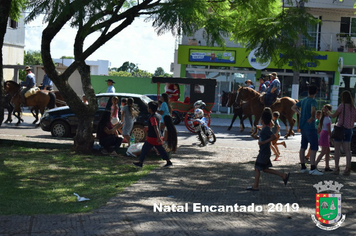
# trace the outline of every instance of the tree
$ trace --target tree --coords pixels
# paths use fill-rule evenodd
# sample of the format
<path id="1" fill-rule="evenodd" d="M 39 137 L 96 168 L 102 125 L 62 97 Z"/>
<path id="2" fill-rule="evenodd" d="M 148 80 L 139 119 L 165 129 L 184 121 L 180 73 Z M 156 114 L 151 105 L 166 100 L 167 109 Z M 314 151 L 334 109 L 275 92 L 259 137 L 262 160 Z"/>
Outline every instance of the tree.
<path id="1" fill-rule="evenodd" d="M 113 76 L 124 77 L 132 77 L 132 74 L 130 72 L 124 71 L 109 71 L 109 76 Z"/>
<path id="2" fill-rule="evenodd" d="M 4 82 L 3 71 L 3 60 L 2 55 L 3 55 L 2 51 L 4 38 L 6 32 L 9 15 L 13 20 L 18 20 L 20 16 L 21 12 L 21 10 L 25 8 L 27 1 L 25 0 L 0 0 L 0 55 L 0 105 L 1 103 L 0 110 L 0 125 L 2 124 L 4 117 L 4 105 L 5 99 Z"/>
<path id="3" fill-rule="evenodd" d="M 275 0 L 243 1 L 202 1 L 180 0 L 140 0 L 136 1 L 118 0 L 33 0 L 30 4 L 30 11 L 26 21 L 30 21 L 41 14 L 45 14 L 44 21 L 48 23 L 47 27 L 43 30 L 41 48 L 42 58 L 48 75 L 62 94 L 67 103 L 81 121 L 78 127 L 77 134 L 74 138 L 74 147 L 75 151 L 90 152 L 93 143 L 92 128 L 92 123 L 97 106 L 95 94 L 90 81 L 90 68 L 85 64 L 85 60 L 94 52 L 131 24 L 137 17 L 146 16 L 148 21 L 152 21 L 153 26 L 159 35 L 168 32 L 178 35 L 185 34 L 189 35 L 203 27 L 205 31 L 204 36 L 209 44 L 225 45 L 224 37 L 231 31 L 236 21 L 232 16 L 239 16 L 243 19 L 251 14 L 255 16 L 266 16 L 271 6 L 275 4 Z M 73 52 L 75 60 L 61 75 L 57 74 L 51 55 L 51 42 L 67 22 L 77 29 Z M 68 83 L 68 78 L 77 68 L 80 74 L 83 90 L 89 100 L 89 106 L 85 106 Z M 99 32 L 99 35 L 93 43 L 84 49 L 84 40 L 95 32 Z"/>
<path id="4" fill-rule="evenodd" d="M 238 41 L 244 45 L 247 49 L 251 50 L 257 48 L 257 55 L 263 62 L 271 59 L 280 67 L 286 64 L 290 64 L 293 71 L 292 97 L 298 100 L 299 80 L 299 72 L 308 69 L 307 64 L 310 62 L 318 64 L 316 57 L 318 54 L 313 51 L 316 50 L 301 43 L 302 38 L 308 39 L 312 39 L 308 32 L 308 26 L 314 26 L 318 24 L 319 20 L 314 18 L 311 14 L 308 13 L 306 8 L 304 8 L 304 2 L 308 1 L 299 1 L 285 0 L 292 7 L 285 9 L 284 6 L 275 10 L 274 15 L 266 17 L 262 17 L 255 19 L 251 18 L 246 21 L 243 27 L 238 30 L 234 31 L 233 37 Z"/>
<path id="5" fill-rule="evenodd" d="M 128 61 L 124 62 L 122 66 L 118 68 L 117 67 L 117 71 L 123 71 L 130 72 L 131 74 L 138 70 L 138 68 L 137 64 L 132 63 Z"/>
<path id="6" fill-rule="evenodd" d="M 158 67 L 155 71 L 154 73 L 155 74 L 153 75 L 158 77 L 159 76 L 163 76 L 165 73 L 164 69 L 162 67 Z"/>
<path id="7" fill-rule="evenodd" d="M 64 56 L 60 57 L 60 59 L 74 59 L 74 57 L 72 56 Z"/>

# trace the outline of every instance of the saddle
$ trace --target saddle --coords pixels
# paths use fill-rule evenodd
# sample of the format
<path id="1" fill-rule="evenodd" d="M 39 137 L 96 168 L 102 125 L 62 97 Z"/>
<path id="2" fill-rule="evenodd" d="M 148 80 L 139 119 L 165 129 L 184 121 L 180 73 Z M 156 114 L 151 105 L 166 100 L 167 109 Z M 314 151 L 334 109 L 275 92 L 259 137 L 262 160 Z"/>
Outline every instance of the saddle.
<path id="1" fill-rule="evenodd" d="M 37 87 L 35 87 L 30 89 L 24 94 L 25 98 L 27 98 L 37 93 L 37 91 L 41 90 Z"/>
<path id="2" fill-rule="evenodd" d="M 262 104 L 265 105 L 264 100 L 265 102 L 265 98 L 266 92 L 262 92 L 260 95 L 259 99 Z M 277 97 L 276 100 L 270 105 L 272 106 L 277 103 L 280 103 L 280 98 Z"/>

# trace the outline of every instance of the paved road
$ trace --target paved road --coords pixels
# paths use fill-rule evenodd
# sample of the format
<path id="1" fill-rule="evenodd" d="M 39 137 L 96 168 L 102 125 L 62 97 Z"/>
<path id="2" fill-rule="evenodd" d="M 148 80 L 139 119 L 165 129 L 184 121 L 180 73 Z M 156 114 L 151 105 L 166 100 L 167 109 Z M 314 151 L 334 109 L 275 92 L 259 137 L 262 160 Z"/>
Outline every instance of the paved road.
<path id="1" fill-rule="evenodd" d="M 186 235 L 355 235 L 356 225 L 355 198 L 356 176 L 354 172 L 350 177 L 327 175 L 321 176 L 313 176 L 299 173 L 298 154 L 300 135 L 287 139 L 287 149 L 281 149 L 283 157 L 282 161 L 273 163 L 275 169 L 291 173 L 290 181 L 286 187 L 278 176 L 261 173 L 260 192 L 249 192 L 244 189 L 253 183 L 253 164 L 258 152 L 257 141 L 248 136 L 248 132 L 241 134 L 235 130 L 227 132 L 225 126 L 212 126 L 218 137 L 216 144 L 205 147 L 194 145 L 197 141 L 196 137 L 188 133 L 183 126 L 179 126 L 179 149 L 172 159 L 174 166 L 168 169 L 158 168 L 141 180 L 113 198 L 104 206 L 89 214 L 18 216 L 0 216 L 0 235 Z M 346 215 L 346 220 L 339 229 L 329 232 L 317 228 L 310 216 L 315 213 L 315 197 L 316 191 L 312 186 L 322 180 L 332 180 L 343 184 L 342 193 L 342 213 Z M 0 135 L 10 132 L 15 133 L 28 131 L 38 138 L 50 139 L 50 134 L 37 129 L 21 127 L 10 128 L 6 125 L 0 129 Z M 246 212 L 193 212 L 193 206 L 206 206 L 213 211 L 217 205 L 222 210 L 227 206 L 235 207 L 235 203 L 238 210 L 243 210 L 243 206 L 250 206 L 250 210 Z M 173 205 L 183 206 L 188 205 L 188 212 L 154 212 L 154 206 L 160 206 L 162 203 L 162 209 L 171 210 Z M 298 210 L 292 211 L 292 203 L 298 204 Z M 280 202 L 282 209 L 272 208 Z M 341 165 L 345 166 L 345 158 L 341 158 Z M 255 212 L 251 212 L 253 203 Z M 25 135 L 27 139 L 32 135 Z"/>

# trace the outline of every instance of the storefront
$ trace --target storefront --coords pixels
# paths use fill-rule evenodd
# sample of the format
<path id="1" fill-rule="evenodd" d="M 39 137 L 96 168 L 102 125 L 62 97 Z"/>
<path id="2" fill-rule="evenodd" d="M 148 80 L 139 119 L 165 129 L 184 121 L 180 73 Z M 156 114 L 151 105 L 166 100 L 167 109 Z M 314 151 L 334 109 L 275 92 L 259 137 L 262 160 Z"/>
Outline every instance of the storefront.
<path id="1" fill-rule="evenodd" d="M 180 45 L 178 49 L 178 62 L 181 66 L 181 77 L 194 78 L 213 78 L 217 80 L 218 84 L 216 90 L 214 112 L 220 112 L 224 113 L 229 112 L 228 108 L 221 104 L 221 97 L 224 92 L 235 91 L 240 86 L 244 86 L 247 79 L 253 81 L 257 91 L 259 84 L 258 78 L 262 75 L 277 71 L 282 87 L 281 96 L 291 96 L 292 90 L 293 73 L 289 65 L 283 66 L 283 68 L 278 68 L 273 62 L 262 65 L 256 65 L 256 59 L 251 54 L 243 48 L 227 48 L 223 49 L 215 47 L 192 46 Z M 307 63 L 309 70 L 300 72 L 299 93 L 299 100 L 307 96 L 307 86 L 310 84 L 316 84 L 319 89 L 316 97 L 319 107 L 328 103 L 332 103 L 336 92 L 332 93 L 333 85 L 339 85 L 339 77 L 338 66 L 339 52 L 322 52 L 318 55 L 319 65 L 312 63 Z M 354 83 L 356 83 L 356 74 Z"/>

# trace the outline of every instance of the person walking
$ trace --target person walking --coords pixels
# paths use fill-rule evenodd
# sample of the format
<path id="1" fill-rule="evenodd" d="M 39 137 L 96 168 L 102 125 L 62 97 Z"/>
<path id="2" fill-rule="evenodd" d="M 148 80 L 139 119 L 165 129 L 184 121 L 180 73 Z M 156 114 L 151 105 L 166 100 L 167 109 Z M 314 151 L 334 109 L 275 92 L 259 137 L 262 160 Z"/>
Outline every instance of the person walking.
<path id="1" fill-rule="evenodd" d="M 106 80 L 108 87 L 106 93 L 115 93 L 115 87 L 113 85 L 115 82 L 111 79 L 107 79 L 109 80 Z"/>
<path id="2" fill-rule="evenodd" d="M 162 93 L 160 100 L 163 103 L 160 105 L 160 109 L 157 112 L 161 115 L 160 126 L 159 128 L 162 133 L 163 131 L 165 126 L 164 123 L 164 117 L 167 115 L 171 115 L 172 111 L 169 101 L 169 98 L 167 93 Z"/>
<path id="3" fill-rule="evenodd" d="M 318 152 L 318 135 L 317 130 L 315 126 L 315 116 L 317 103 L 315 99 L 315 95 L 317 92 L 317 87 L 314 85 L 310 85 L 308 89 L 308 97 L 298 102 L 292 106 L 292 110 L 302 116 L 300 118 L 301 140 L 301 146 L 299 155 L 300 157 L 301 169 L 301 173 L 306 173 L 308 170 L 305 164 L 305 152 L 308 146 L 308 142 L 310 145 L 310 158 L 311 168 L 308 174 L 315 175 L 323 175 L 323 173 L 317 170 L 315 161 L 316 155 L 317 150 Z M 299 109 L 297 108 L 301 108 L 301 112 Z"/>
<path id="4" fill-rule="evenodd" d="M 133 98 L 128 98 L 127 101 L 127 105 L 123 107 L 122 111 L 122 115 L 121 117 L 123 125 L 122 132 L 122 134 L 128 144 L 128 147 L 130 144 L 130 137 L 134 122 L 135 118 L 137 117 L 139 113 L 138 109 L 134 103 L 134 102 Z"/>
<path id="5" fill-rule="evenodd" d="M 323 106 L 322 111 L 322 115 L 319 122 L 318 131 L 320 131 L 320 134 L 318 143 L 322 150 L 318 157 L 316 161 L 316 167 L 318 164 L 324 155 L 325 155 L 325 167 L 324 171 L 332 171 L 330 168 L 329 164 L 330 154 L 330 145 L 331 125 L 331 119 L 329 116 L 329 112 L 331 112 L 332 108 L 330 104 L 327 104 Z"/>
<path id="6" fill-rule="evenodd" d="M 264 110 L 261 117 L 262 131 L 261 129 L 258 145 L 259 143 L 259 153 L 256 160 L 255 165 L 255 175 L 254 184 L 246 189 L 252 191 L 259 191 L 259 186 L 260 172 L 262 171 L 267 173 L 276 175 L 280 176 L 283 180 L 283 181 L 286 186 L 289 180 L 290 173 L 283 173 L 269 168 L 273 166 L 270 159 L 271 155 L 270 142 L 277 137 L 271 131 L 270 125 L 272 118 L 272 113 L 268 110 Z"/>
<path id="7" fill-rule="evenodd" d="M 279 118 L 280 114 L 278 111 L 274 111 L 276 112 L 273 112 L 272 119 L 274 123 L 274 125 L 272 128 L 272 133 L 274 133 L 276 137 L 271 143 L 271 148 L 274 153 L 276 157 L 275 157 L 274 161 L 279 161 L 280 154 L 279 150 L 278 145 L 283 145 L 285 149 L 286 148 L 286 144 L 285 141 L 279 142 L 278 142 L 281 135 L 280 130 L 280 126 L 278 118 Z"/>
<path id="8" fill-rule="evenodd" d="M 158 107 L 158 106 L 157 102 L 149 102 L 148 107 L 148 111 L 150 114 L 148 125 L 147 138 L 142 148 L 142 150 L 139 157 L 139 161 L 137 162 L 133 162 L 133 166 L 134 165 L 141 168 L 143 165 L 144 160 L 149 151 L 154 147 L 156 148 L 163 160 L 166 160 L 166 164 L 163 166 L 166 167 L 172 166 L 172 163 L 169 158 L 167 153 L 162 145 L 163 141 L 160 133 L 158 125 L 159 123 L 159 118 L 156 112 Z"/>
<path id="9" fill-rule="evenodd" d="M 340 97 L 341 99 L 341 103 L 338 107 L 334 114 L 329 113 L 331 118 L 335 118 L 335 117 L 339 116 L 336 126 L 343 127 L 344 135 L 344 139 L 334 139 L 334 143 L 335 149 L 334 153 L 335 167 L 333 174 L 339 175 L 339 168 L 340 148 L 342 144 L 343 148 L 346 155 L 346 166 L 343 175 L 350 176 L 351 167 L 351 157 L 352 157 L 350 144 L 351 144 L 352 135 L 353 133 L 354 123 L 356 120 L 356 109 L 354 105 L 354 101 L 350 92 L 346 90 L 341 93 Z"/>

